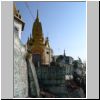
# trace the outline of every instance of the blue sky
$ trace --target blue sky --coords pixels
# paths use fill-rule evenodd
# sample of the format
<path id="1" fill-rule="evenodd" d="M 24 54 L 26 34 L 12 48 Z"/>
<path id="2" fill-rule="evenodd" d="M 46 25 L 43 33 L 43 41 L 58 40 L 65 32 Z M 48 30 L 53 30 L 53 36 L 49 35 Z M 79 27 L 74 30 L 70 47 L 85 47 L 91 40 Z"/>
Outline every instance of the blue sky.
<path id="1" fill-rule="evenodd" d="M 32 27 L 36 17 L 37 9 L 39 10 L 39 17 L 40 21 L 42 24 L 42 26 L 44 37 L 49 37 L 49 41 L 52 49 L 53 49 L 54 55 L 64 54 L 63 53 L 65 48 L 66 54 L 67 56 L 71 56 L 75 59 L 77 59 L 77 57 L 79 57 L 83 60 L 86 60 L 86 2 L 27 2 L 32 13 L 33 17 L 31 15 L 28 9 L 25 4 L 25 2 L 16 2 L 16 6 L 19 10 L 25 23 L 24 32 L 23 30 L 21 40 L 24 45 L 26 43 L 28 38 L 32 32 Z"/>

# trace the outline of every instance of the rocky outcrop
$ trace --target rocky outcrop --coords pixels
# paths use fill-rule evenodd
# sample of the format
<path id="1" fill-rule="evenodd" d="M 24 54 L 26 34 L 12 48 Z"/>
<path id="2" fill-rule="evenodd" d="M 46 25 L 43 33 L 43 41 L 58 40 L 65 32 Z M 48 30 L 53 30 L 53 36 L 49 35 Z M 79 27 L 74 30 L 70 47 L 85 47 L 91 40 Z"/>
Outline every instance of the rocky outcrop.
<path id="1" fill-rule="evenodd" d="M 14 97 L 17 98 L 23 98 L 28 97 L 28 77 L 27 72 L 28 74 L 27 70 L 27 66 L 25 58 L 25 54 L 26 54 L 25 48 L 22 44 L 19 38 L 18 37 L 17 33 L 14 33 Z"/>
<path id="2" fill-rule="evenodd" d="M 28 71 L 28 76 L 29 90 L 29 97 L 34 97 L 32 98 L 36 97 L 40 97 L 40 90 L 39 86 L 36 72 L 34 64 L 33 65 L 32 61 L 31 57 L 26 59 Z"/>
<path id="3" fill-rule="evenodd" d="M 14 33 L 14 97 L 17 98 L 33 97 L 39 97 L 39 91 L 40 93 L 39 86 L 36 73 L 34 63 L 33 65 L 32 61 L 31 57 L 30 57 L 26 59 L 28 53 L 27 52 L 25 48 L 22 44 L 16 33 Z"/>

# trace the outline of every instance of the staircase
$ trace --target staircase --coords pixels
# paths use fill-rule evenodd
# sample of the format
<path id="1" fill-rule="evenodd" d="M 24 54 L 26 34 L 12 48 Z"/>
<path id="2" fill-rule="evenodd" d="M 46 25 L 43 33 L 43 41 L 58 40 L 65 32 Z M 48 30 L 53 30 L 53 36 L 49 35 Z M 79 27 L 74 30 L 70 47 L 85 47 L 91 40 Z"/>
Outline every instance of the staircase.
<path id="1" fill-rule="evenodd" d="M 28 72 L 28 76 L 29 90 L 29 97 L 40 97 L 40 90 L 39 86 L 36 72 L 34 64 L 32 62 L 32 57 L 28 58 L 30 59 L 26 59 Z"/>

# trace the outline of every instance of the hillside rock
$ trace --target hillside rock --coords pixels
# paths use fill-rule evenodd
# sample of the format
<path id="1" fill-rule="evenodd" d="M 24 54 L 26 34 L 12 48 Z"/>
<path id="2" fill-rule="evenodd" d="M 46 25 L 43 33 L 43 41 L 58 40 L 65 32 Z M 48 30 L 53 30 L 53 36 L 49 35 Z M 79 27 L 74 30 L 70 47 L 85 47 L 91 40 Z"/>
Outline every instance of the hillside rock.
<path id="1" fill-rule="evenodd" d="M 28 76 L 27 72 L 28 74 L 27 70 L 27 66 L 25 58 L 25 54 L 26 54 L 25 48 L 22 44 L 19 38 L 18 37 L 18 36 L 15 32 L 14 35 L 14 97 L 17 98 L 21 98 L 28 97 Z"/>

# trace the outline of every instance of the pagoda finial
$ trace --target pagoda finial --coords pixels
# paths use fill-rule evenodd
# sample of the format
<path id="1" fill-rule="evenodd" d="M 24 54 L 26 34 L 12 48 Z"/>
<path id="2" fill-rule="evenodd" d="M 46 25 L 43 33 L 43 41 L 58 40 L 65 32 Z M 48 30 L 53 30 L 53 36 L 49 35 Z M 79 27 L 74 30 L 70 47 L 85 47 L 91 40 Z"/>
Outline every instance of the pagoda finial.
<path id="1" fill-rule="evenodd" d="M 37 11 L 37 19 L 39 17 L 38 14 L 38 8 Z"/>
<path id="2" fill-rule="evenodd" d="M 66 56 L 65 49 L 64 50 L 64 56 Z"/>
<path id="3" fill-rule="evenodd" d="M 39 22 L 39 18 L 38 9 L 37 10 L 37 14 L 36 21 Z"/>

